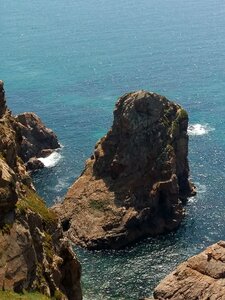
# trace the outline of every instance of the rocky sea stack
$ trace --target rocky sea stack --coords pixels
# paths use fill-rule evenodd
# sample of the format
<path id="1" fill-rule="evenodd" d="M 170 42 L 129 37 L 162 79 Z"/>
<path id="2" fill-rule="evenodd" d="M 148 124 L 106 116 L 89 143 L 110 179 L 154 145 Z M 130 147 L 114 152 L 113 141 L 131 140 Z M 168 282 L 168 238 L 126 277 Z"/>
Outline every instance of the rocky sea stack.
<path id="1" fill-rule="evenodd" d="M 36 192 L 21 156 L 21 146 L 23 139 L 23 133 L 21 130 L 21 125 L 6 107 L 5 94 L 2 81 L 0 81 L 0 292 L 5 291 L 23 292 L 26 291 L 38 291 L 55 299 L 82 300 L 80 281 L 81 270 L 80 265 L 67 239 L 64 238 L 62 229 L 55 214 L 47 208 L 44 202 Z M 1 294 L 4 300 L 9 298 Z"/>
<path id="2" fill-rule="evenodd" d="M 138 91 L 124 95 L 118 100 L 114 113 L 114 119 L 112 127 L 107 134 L 96 144 L 94 154 L 87 161 L 83 172 L 68 192 L 63 203 L 55 206 L 54 210 L 60 216 L 64 230 L 69 238 L 75 243 L 90 249 L 120 248 L 145 236 L 158 234 L 173 230 L 180 224 L 183 216 L 182 200 L 194 194 L 193 187 L 189 182 L 188 149 L 188 137 L 187 133 L 188 121 L 187 112 L 180 106 L 157 94 L 144 91 Z"/>

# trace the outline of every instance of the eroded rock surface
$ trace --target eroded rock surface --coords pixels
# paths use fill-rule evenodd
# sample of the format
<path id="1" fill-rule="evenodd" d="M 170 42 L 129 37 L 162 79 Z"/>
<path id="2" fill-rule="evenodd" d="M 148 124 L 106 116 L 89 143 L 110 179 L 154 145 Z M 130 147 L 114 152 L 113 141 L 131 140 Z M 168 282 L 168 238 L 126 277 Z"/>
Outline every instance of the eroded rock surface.
<path id="1" fill-rule="evenodd" d="M 157 94 L 143 91 L 126 94 L 118 100 L 114 113 L 114 120 L 113 125 L 109 132 L 96 144 L 94 153 L 91 158 L 87 160 L 84 171 L 67 193 L 63 204 L 55 206 L 54 210 L 59 214 L 68 237 L 74 242 L 90 249 L 113 248 L 120 248 L 144 236 L 158 234 L 175 229 L 180 223 L 183 216 L 183 209 L 181 200 L 193 194 L 193 188 L 188 179 L 189 173 L 188 158 L 188 137 L 187 133 L 188 119 L 187 113 L 178 105 Z"/>
<path id="2" fill-rule="evenodd" d="M 21 145 L 19 154 L 20 156 L 26 164 L 28 170 L 32 170 L 39 169 L 44 167 L 44 164 L 37 158 L 49 156 L 55 149 L 60 148 L 60 145 L 57 138 L 55 134 L 51 129 L 47 128 L 36 114 L 27 112 L 22 114 L 21 114 L 16 117 L 17 124 L 20 130 L 22 137 Z"/>
<path id="3" fill-rule="evenodd" d="M 156 288 L 154 292 L 154 299 L 161 300 L 165 300 L 169 299 L 174 300 L 214 300 L 225 299 L 225 241 L 221 241 L 209 247 L 204 251 L 197 255 L 192 257 L 177 267 L 175 271 L 168 275 Z"/>
<path id="4" fill-rule="evenodd" d="M 31 178 L 27 172 L 24 163 L 20 157 L 22 137 L 21 130 L 16 119 L 12 116 L 6 105 L 4 95 L 3 82 L 0 80 L 0 290 L 12 290 L 16 292 L 31 291 L 37 291 L 57 299 L 81 300 L 82 298 L 80 283 L 81 267 L 67 239 L 63 237 L 63 232 L 61 226 L 53 212 L 48 209 L 43 201 L 36 193 Z"/>

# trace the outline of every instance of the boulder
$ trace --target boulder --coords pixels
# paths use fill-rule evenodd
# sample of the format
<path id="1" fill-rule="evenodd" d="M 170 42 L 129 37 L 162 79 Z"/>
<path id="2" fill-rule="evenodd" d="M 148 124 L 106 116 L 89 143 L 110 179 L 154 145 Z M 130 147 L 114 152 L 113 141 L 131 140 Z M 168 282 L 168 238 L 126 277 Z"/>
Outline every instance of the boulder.
<path id="1" fill-rule="evenodd" d="M 44 168 L 44 164 L 37 158 L 35 157 L 31 157 L 33 158 L 30 158 L 26 164 L 25 163 L 27 170 L 28 170 L 32 171 L 40 169 L 43 169 Z"/>
<path id="2" fill-rule="evenodd" d="M 192 257 L 185 262 L 179 265 L 174 271 L 161 281 L 154 291 L 154 299 L 161 300 L 165 300 L 169 299 L 174 300 L 185 300 L 208 299 L 212 300 L 215 299 L 224 299 L 225 291 L 225 241 L 221 241 L 209 247 L 198 255 Z"/>
<path id="3" fill-rule="evenodd" d="M 60 145 L 58 141 L 57 137 L 53 131 L 45 126 L 38 116 L 36 114 L 27 112 L 19 115 L 15 118 L 21 131 L 22 139 L 20 151 L 20 155 L 24 162 L 28 162 L 30 158 L 37 157 L 45 157 L 51 154 L 54 149 L 60 148 Z"/>
<path id="4" fill-rule="evenodd" d="M 185 110 L 180 106 L 159 95 L 145 91 L 137 91 L 123 96 L 118 100 L 114 113 L 114 119 L 112 127 L 106 135 L 96 143 L 94 154 L 86 162 L 85 169 L 69 190 L 65 197 L 64 202 L 55 206 L 54 210 L 59 216 L 63 224 L 67 224 L 65 233 L 73 242 L 89 249 L 96 249 L 109 248 L 118 249 L 145 236 L 154 235 L 170 231 L 178 227 L 183 217 L 184 211 L 181 201 L 194 194 L 193 185 L 189 182 L 188 149 L 188 137 L 187 132 L 188 116 Z"/>

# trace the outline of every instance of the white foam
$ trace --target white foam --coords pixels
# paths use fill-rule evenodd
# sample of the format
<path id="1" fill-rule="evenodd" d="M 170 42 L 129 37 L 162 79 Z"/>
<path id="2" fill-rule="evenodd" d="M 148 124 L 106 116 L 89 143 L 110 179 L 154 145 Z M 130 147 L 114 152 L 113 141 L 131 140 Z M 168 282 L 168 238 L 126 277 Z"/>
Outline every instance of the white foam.
<path id="1" fill-rule="evenodd" d="M 193 124 L 189 125 L 188 130 L 188 134 L 194 136 L 204 135 L 209 133 L 209 132 L 214 130 L 214 128 L 212 128 L 207 124 L 203 124 L 205 125 L 200 124 L 196 123 L 198 124 Z"/>
<path id="2" fill-rule="evenodd" d="M 57 165 L 57 164 L 60 160 L 62 157 L 62 155 L 58 152 L 54 151 L 56 152 L 54 152 L 48 156 L 44 158 L 41 157 L 37 159 L 39 160 L 43 163 L 45 167 L 50 168 L 51 168 Z"/>

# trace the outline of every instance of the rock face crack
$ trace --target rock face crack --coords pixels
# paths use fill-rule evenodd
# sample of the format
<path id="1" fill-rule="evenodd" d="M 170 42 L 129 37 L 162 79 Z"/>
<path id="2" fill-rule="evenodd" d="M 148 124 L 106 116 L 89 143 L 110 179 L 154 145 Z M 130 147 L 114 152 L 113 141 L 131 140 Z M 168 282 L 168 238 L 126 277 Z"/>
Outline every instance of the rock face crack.
<path id="1" fill-rule="evenodd" d="M 69 190 L 63 203 L 55 206 L 54 211 L 58 214 L 62 221 L 70 219 L 70 227 L 67 231 L 68 237 L 74 237 L 72 241 L 90 249 L 112 248 L 116 249 L 121 248 L 136 240 L 149 235 L 155 235 L 172 230 L 178 227 L 183 217 L 182 200 L 193 194 L 193 187 L 189 181 L 189 169 L 187 156 L 188 152 L 188 137 L 187 133 L 188 115 L 180 106 L 157 94 L 144 91 L 132 92 L 118 99 L 114 112 L 114 119 L 112 127 L 106 135 L 97 142 L 93 155 L 87 160 L 85 168 L 81 175 Z"/>

